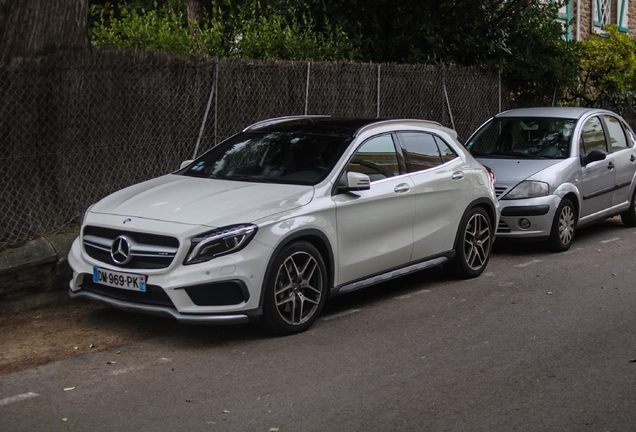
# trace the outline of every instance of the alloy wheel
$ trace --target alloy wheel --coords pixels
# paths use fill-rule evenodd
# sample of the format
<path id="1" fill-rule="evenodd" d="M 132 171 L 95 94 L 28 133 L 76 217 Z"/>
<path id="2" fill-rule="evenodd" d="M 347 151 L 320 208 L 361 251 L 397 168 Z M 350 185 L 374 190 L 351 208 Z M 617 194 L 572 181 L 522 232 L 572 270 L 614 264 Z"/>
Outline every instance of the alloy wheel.
<path id="1" fill-rule="evenodd" d="M 324 278 L 319 265 L 315 258 L 309 253 L 301 251 L 292 254 L 286 258 L 278 270 L 275 283 L 275 305 L 281 319 L 289 325 L 300 325 L 310 320 L 319 307 L 324 288 Z"/>

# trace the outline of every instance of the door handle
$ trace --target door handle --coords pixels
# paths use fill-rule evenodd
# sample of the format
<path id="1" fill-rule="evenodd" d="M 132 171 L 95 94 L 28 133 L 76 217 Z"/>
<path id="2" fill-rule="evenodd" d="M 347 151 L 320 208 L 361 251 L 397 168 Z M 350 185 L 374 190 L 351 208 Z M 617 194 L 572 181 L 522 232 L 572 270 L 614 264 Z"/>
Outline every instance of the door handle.
<path id="1" fill-rule="evenodd" d="M 464 178 L 465 176 L 464 172 L 460 171 L 457 171 L 452 174 L 451 179 L 456 180 L 460 180 Z"/>
<path id="2" fill-rule="evenodd" d="M 633 153 L 630 157 L 630 162 L 632 162 L 636 161 L 636 157 Z"/>
<path id="3" fill-rule="evenodd" d="M 614 169 L 615 166 L 614 166 L 613 162 L 609 162 L 608 165 L 608 169 L 610 170 Z"/>
<path id="4" fill-rule="evenodd" d="M 409 191 L 410 191 L 410 189 L 409 185 L 405 183 L 402 183 L 394 187 L 394 192 L 399 193 L 405 193 Z"/>

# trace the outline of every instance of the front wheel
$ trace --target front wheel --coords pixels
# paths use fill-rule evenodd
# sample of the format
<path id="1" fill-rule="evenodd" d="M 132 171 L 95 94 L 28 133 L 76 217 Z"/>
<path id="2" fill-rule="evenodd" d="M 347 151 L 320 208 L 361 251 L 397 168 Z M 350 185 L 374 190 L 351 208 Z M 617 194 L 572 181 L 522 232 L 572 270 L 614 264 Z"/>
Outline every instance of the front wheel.
<path id="1" fill-rule="evenodd" d="M 288 335 L 302 332 L 308 329 L 318 317 L 327 298 L 328 282 L 326 267 L 321 255 L 313 245 L 304 241 L 299 241 L 286 246 L 273 261 L 270 274 L 266 283 L 261 323 L 269 330 L 277 334 Z"/>
<path id="2" fill-rule="evenodd" d="M 574 236 L 576 221 L 576 213 L 572 203 L 569 199 L 564 198 L 557 209 L 553 222 L 550 235 L 549 242 L 550 249 L 556 252 L 561 252 L 569 249 L 573 240 Z"/>
<path id="3" fill-rule="evenodd" d="M 492 247 L 492 230 L 490 218 L 485 210 L 479 206 L 470 210 L 462 219 L 459 230 L 455 253 L 456 255 L 450 266 L 452 270 L 458 277 L 466 279 L 479 276 L 485 269 L 489 259 Z"/>

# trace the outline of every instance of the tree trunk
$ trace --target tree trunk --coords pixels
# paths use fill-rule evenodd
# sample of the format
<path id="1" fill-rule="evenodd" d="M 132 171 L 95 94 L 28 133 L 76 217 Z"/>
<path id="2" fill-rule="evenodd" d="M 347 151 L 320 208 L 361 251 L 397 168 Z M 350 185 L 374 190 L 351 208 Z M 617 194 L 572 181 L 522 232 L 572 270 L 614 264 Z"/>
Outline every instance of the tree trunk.
<path id="1" fill-rule="evenodd" d="M 80 48 L 85 47 L 88 41 L 87 26 L 88 0 L 0 0 L 0 62 L 8 62 L 15 57 L 32 57 L 42 55 L 61 50 Z"/>

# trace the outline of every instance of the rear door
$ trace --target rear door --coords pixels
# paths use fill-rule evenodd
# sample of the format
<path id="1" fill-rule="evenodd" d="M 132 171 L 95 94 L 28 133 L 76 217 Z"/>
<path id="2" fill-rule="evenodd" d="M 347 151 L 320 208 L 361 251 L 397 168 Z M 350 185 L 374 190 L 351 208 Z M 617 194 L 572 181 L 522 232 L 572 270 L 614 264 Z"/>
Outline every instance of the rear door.
<path id="1" fill-rule="evenodd" d="M 463 161 L 439 136 L 423 132 L 403 132 L 399 134 L 403 145 L 407 168 L 414 183 L 415 201 L 415 217 L 413 225 L 414 248 L 411 260 L 415 261 L 453 249 L 455 238 L 459 224 L 467 205 L 471 200 L 474 188 Z"/>
<path id="2" fill-rule="evenodd" d="M 614 192 L 612 204 L 614 206 L 627 202 L 630 198 L 629 193 L 630 193 L 632 180 L 636 171 L 636 149 L 634 149 L 634 142 L 631 135 L 631 130 L 616 117 L 608 114 L 603 116 L 608 136 L 611 153 L 607 158 L 614 164 L 615 174 L 615 183 L 616 189 Z"/>

